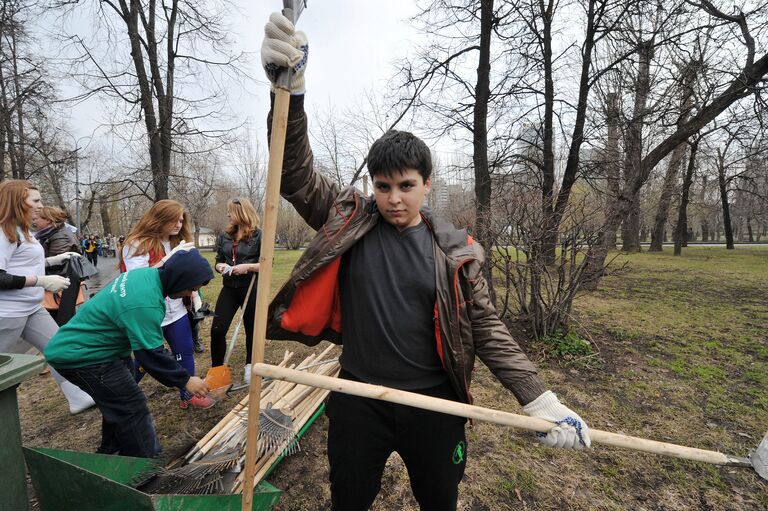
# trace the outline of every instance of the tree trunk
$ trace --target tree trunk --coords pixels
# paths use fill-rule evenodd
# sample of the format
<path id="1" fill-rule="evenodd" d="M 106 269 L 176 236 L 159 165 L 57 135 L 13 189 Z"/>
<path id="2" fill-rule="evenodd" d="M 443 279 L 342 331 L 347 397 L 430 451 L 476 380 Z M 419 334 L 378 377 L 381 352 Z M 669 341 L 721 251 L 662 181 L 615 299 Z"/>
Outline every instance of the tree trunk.
<path id="1" fill-rule="evenodd" d="M 5 163 L 5 156 L 10 164 L 11 175 L 13 179 L 23 179 L 24 176 L 20 175 L 17 163 L 15 137 L 12 122 L 12 112 L 9 104 L 8 89 L 6 85 L 6 80 L 5 73 L 2 66 L 0 66 L 0 104 L 2 104 L 2 118 L 0 120 L 3 124 L 3 130 L 4 137 L 1 142 L 4 147 L 4 151 L 3 166 Z M 0 27 L 0 35 L 2 35 L 2 31 L 5 27 Z"/>
<path id="2" fill-rule="evenodd" d="M 695 140 L 691 145 L 691 151 L 683 182 L 680 205 L 679 204 L 677 223 L 674 238 L 674 256 L 680 256 L 681 254 L 687 232 L 687 209 L 689 202 L 691 183 L 692 185 L 697 150 L 699 141 Z"/>
<path id="3" fill-rule="evenodd" d="M 100 212 L 102 224 L 102 234 L 104 235 L 113 232 L 110 219 L 109 210 L 109 204 L 105 200 L 101 199 L 99 202 Z"/>
<path id="4" fill-rule="evenodd" d="M 10 46 L 13 71 L 13 79 L 15 99 L 15 110 L 17 129 L 17 136 L 18 142 L 15 150 L 19 176 L 23 179 L 27 178 L 26 167 L 26 143 L 24 123 L 24 114 L 23 109 L 25 92 L 21 89 L 18 65 L 18 51 L 16 42 L 16 29 L 12 26 L 10 30 L 11 37 L 9 42 Z"/>
<path id="5" fill-rule="evenodd" d="M 667 169 L 651 235 L 651 241 L 649 252 L 661 252 L 666 224 L 678 174 L 682 166 L 686 150 L 686 144 L 679 144 L 672 153 Z M 696 75 L 695 71 L 696 67 L 689 65 L 684 72 L 683 89 L 682 93 L 681 112 L 678 118 L 678 127 L 688 121 L 690 109 L 693 105 L 693 82 Z"/>
<path id="6" fill-rule="evenodd" d="M 589 0 L 587 10 L 587 24 L 581 56 L 582 60 L 576 112 L 566 166 L 553 208 L 544 218 L 544 230 L 549 247 L 547 251 L 549 260 L 554 262 L 555 250 L 560 224 L 569 202 L 570 194 L 578 176 L 581 148 L 584 141 L 584 133 L 589 95 L 591 87 L 590 76 L 596 33 L 596 15 L 595 8 L 596 0 Z M 551 35 L 551 24 L 556 2 L 549 0 L 546 12 L 542 12 L 542 17 L 550 27 L 547 33 Z M 553 135 L 550 148 L 554 148 L 554 130 Z M 552 150 L 553 159 L 552 164 L 554 171 L 554 151 Z M 549 66 L 552 66 L 550 49 L 550 59 Z M 554 88 L 552 94 L 554 100 Z"/>
<path id="7" fill-rule="evenodd" d="M 194 241 L 195 245 L 199 247 L 200 245 L 200 225 L 198 220 L 197 219 L 193 219 L 194 233 Z"/>
<path id="8" fill-rule="evenodd" d="M 618 93 L 612 92 L 607 95 L 607 106 L 606 110 L 608 131 L 605 151 L 606 155 L 606 162 L 605 162 L 607 186 L 606 197 L 606 218 L 609 218 L 616 214 L 618 203 L 618 199 L 620 192 L 620 163 L 619 140 L 619 122 Z M 609 249 L 615 249 L 617 241 L 617 232 L 614 230 L 605 234 L 605 243 Z"/>
<path id="9" fill-rule="evenodd" d="M 163 142 L 153 101 L 154 97 L 153 92 L 158 95 L 158 100 L 164 96 L 165 89 L 162 85 L 158 88 L 156 81 L 161 79 L 160 75 L 152 77 L 152 84 L 145 68 L 142 50 L 143 45 L 156 53 L 157 42 L 149 38 L 155 34 L 147 34 L 148 41 L 144 42 L 142 36 L 139 32 L 139 12 L 145 8 L 140 0 L 131 0 L 129 9 L 125 2 L 121 2 L 123 16 L 122 17 L 126 25 L 131 47 L 131 56 L 133 61 L 140 93 L 139 101 L 144 115 L 145 125 L 147 132 L 149 154 L 155 201 L 168 198 L 168 189 L 169 167 L 164 166 Z M 150 9 L 154 9 L 155 1 L 150 0 Z M 151 16 L 154 23 L 154 11 Z"/>
<path id="10" fill-rule="evenodd" d="M 748 234 L 748 240 L 750 243 L 754 242 L 753 230 L 752 228 L 751 219 L 748 215 L 746 218 L 746 223 Z"/>
<path id="11" fill-rule="evenodd" d="M 476 219 L 476 234 L 479 242 L 486 251 L 487 257 L 483 272 L 488 284 L 492 302 L 496 302 L 491 269 L 493 242 L 490 229 L 492 212 L 491 207 L 491 184 L 489 164 L 488 160 L 487 125 L 488 105 L 490 98 L 490 49 L 493 26 L 493 0 L 481 0 L 481 20 L 480 47 L 477 71 L 477 80 L 475 89 L 476 97 L 473 122 L 473 156 L 475 183 L 475 193 L 477 214 Z"/>
<path id="12" fill-rule="evenodd" d="M 552 27 L 553 7 L 552 2 L 547 2 L 546 10 L 544 2 L 540 3 L 542 24 L 542 58 L 544 74 L 544 109 L 543 130 L 541 135 L 542 149 L 541 159 L 542 171 L 542 231 L 540 239 L 541 246 L 539 250 L 534 250 L 535 255 L 542 258 L 543 264 L 552 264 L 555 259 L 558 227 L 558 223 L 553 215 L 554 199 L 555 166 L 554 151 L 554 133 L 553 129 L 554 117 L 554 98 L 555 94 L 553 73 L 552 50 Z"/>
<path id="13" fill-rule="evenodd" d="M 726 249 L 734 249 L 734 235 L 731 220 L 730 209 L 728 199 L 727 183 L 725 173 L 725 167 L 721 162 L 718 166 L 718 180 L 723 216 L 723 224 L 726 241 Z"/>
<path id="14" fill-rule="evenodd" d="M 638 50 L 638 73 L 635 85 L 633 116 L 629 123 L 627 131 L 625 155 L 625 182 L 634 182 L 641 173 L 643 140 L 643 130 L 647 113 L 647 99 L 650 92 L 650 63 L 653 57 L 654 49 L 654 40 L 640 42 Z M 640 218 L 639 189 L 631 197 L 622 225 L 622 251 L 637 252 L 641 250 L 639 238 Z"/>
<path id="15" fill-rule="evenodd" d="M 622 225 L 621 234 L 622 232 L 622 251 L 629 252 L 641 252 L 640 237 L 640 204 L 639 197 L 634 197 Z"/>

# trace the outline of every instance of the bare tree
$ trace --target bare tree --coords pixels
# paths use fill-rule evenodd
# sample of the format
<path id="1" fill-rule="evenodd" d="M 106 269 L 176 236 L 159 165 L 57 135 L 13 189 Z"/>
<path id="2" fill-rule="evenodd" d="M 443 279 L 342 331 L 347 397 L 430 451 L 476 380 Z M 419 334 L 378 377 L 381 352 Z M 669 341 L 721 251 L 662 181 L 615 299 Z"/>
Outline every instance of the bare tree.
<path id="1" fill-rule="evenodd" d="M 34 0 L 0 0 L 0 180 L 4 179 L 9 165 L 11 177 L 17 179 L 33 178 L 48 164 L 44 154 L 40 154 L 48 140 L 39 137 L 50 123 L 47 114 L 54 93 L 48 78 L 44 58 L 39 52 L 39 47 L 36 41 L 30 34 L 28 27 L 39 13 L 38 2 Z"/>
<path id="2" fill-rule="evenodd" d="M 154 200 L 168 198 L 172 154 L 177 148 L 174 138 L 204 134 L 210 137 L 221 136 L 221 131 L 201 132 L 196 126 L 196 119 L 216 115 L 219 103 L 226 95 L 222 84 L 206 97 L 198 97 L 200 86 L 212 86 L 214 79 L 203 85 L 200 81 L 213 74 L 237 74 L 236 64 L 242 56 L 230 54 L 228 34 L 222 15 L 231 6 L 224 1 L 208 2 L 193 0 L 105 0 L 83 3 L 70 0 L 59 0 L 58 5 L 74 15 L 91 5 L 97 29 L 105 31 L 89 41 L 73 34 L 67 38 L 79 51 L 75 72 L 87 90 L 79 99 L 98 93 L 123 102 L 129 123 L 143 123 Z"/>
<path id="3" fill-rule="evenodd" d="M 682 253 L 682 248 L 687 240 L 688 225 L 687 218 L 687 210 L 689 202 L 690 190 L 693 179 L 694 170 L 696 166 L 696 161 L 700 138 L 695 138 L 691 143 L 690 153 L 687 167 L 684 176 L 681 192 L 681 197 L 674 237 L 674 255 L 679 257 Z"/>
<path id="4" fill-rule="evenodd" d="M 299 249 L 312 233 L 312 229 L 303 220 L 295 210 L 283 199 L 281 199 L 278 211 L 277 227 L 276 234 L 280 243 L 289 249 L 294 250 Z"/>
<path id="5" fill-rule="evenodd" d="M 245 194 L 258 210 L 263 202 L 266 185 L 266 171 L 265 156 L 258 141 L 258 137 L 251 136 L 248 123 L 245 128 L 231 145 L 233 157 L 230 161 L 238 188 Z"/>
<path id="6" fill-rule="evenodd" d="M 174 155 L 170 184 L 173 196 L 183 203 L 189 213 L 193 227 L 194 243 L 199 246 L 202 223 L 212 205 L 212 201 L 216 187 L 216 177 L 219 173 L 218 162 L 215 154 L 202 147 L 194 148 L 188 147 Z"/>
<path id="7" fill-rule="evenodd" d="M 680 144 L 673 151 L 667 165 L 667 169 L 664 179 L 651 234 L 651 243 L 649 251 L 654 252 L 661 252 L 665 229 L 672 199 L 674 194 L 678 176 L 686 153 L 686 144 Z M 702 63 L 698 61 L 693 61 L 684 66 L 681 72 L 682 77 L 681 106 L 677 126 L 682 125 L 689 119 L 690 112 L 693 107 L 694 95 L 693 87 L 697 71 Z"/>
<path id="8" fill-rule="evenodd" d="M 636 196 L 647 181 L 656 165 L 679 145 L 711 122 L 731 105 L 748 96 L 758 93 L 768 71 L 768 52 L 757 58 L 757 48 L 750 24 L 752 22 L 761 36 L 765 30 L 765 13 L 768 5 L 762 4 L 752 11 L 747 12 L 740 10 L 735 15 L 728 15 L 707 0 L 685 2 L 709 17 L 711 25 L 716 25 L 722 40 L 718 43 L 723 52 L 721 73 L 709 73 L 710 90 L 706 97 L 708 101 L 702 103 L 690 120 L 676 127 L 674 131 L 663 137 L 645 154 L 640 163 L 640 172 L 622 187 L 616 212 L 607 218 L 604 234 L 615 230 L 629 211 Z M 593 246 L 589 254 L 590 264 L 587 272 L 590 287 L 595 288 L 603 270 L 608 251 L 605 242 Z M 735 44 L 741 44 L 743 49 L 741 67 L 736 70 L 731 69 Z M 687 15 L 695 16 L 695 12 Z"/>

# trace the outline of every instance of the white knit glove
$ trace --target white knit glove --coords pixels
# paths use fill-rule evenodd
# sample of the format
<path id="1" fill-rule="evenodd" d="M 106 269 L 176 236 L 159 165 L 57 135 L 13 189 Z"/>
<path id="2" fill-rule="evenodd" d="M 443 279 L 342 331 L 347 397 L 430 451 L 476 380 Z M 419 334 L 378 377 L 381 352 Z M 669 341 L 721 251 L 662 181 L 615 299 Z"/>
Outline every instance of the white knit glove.
<path id="1" fill-rule="evenodd" d="M 197 311 L 201 308 L 203 303 L 201 298 L 198 292 L 194 292 L 191 297 L 193 311 Z"/>
<path id="2" fill-rule="evenodd" d="M 546 391 L 532 402 L 524 406 L 523 410 L 527 415 L 547 420 L 556 424 L 548 433 L 538 433 L 538 438 L 542 443 L 554 447 L 580 449 L 584 447 L 590 447 L 591 443 L 588 426 L 580 416 L 561 403 L 552 391 Z"/>
<path id="3" fill-rule="evenodd" d="M 302 31 L 296 31 L 293 23 L 280 13 L 276 12 L 270 15 L 270 20 L 265 26 L 265 35 L 261 49 L 262 66 L 274 90 L 280 72 L 289 67 L 293 68 L 293 74 L 291 78 L 290 89 L 291 94 L 296 95 L 303 94 L 305 90 L 304 72 L 306 68 L 308 57 L 308 42 L 307 37 Z"/>
<path id="4" fill-rule="evenodd" d="M 54 256 L 46 257 L 45 262 L 46 266 L 57 266 L 64 263 L 64 262 L 72 257 L 82 257 L 80 253 L 74 252 L 67 252 Z"/>
<path id="5" fill-rule="evenodd" d="M 176 253 L 180 251 L 187 251 L 196 248 L 193 242 L 182 241 L 180 244 L 175 247 L 167 254 L 161 259 L 161 262 L 164 263 L 169 259 Z"/>
<path id="6" fill-rule="evenodd" d="M 70 284 L 70 280 L 69 278 L 56 275 L 45 275 L 41 276 L 37 276 L 37 280 L 34 287 L 43 287 L 46 291 L 55 292 L 68 288 Z"/>

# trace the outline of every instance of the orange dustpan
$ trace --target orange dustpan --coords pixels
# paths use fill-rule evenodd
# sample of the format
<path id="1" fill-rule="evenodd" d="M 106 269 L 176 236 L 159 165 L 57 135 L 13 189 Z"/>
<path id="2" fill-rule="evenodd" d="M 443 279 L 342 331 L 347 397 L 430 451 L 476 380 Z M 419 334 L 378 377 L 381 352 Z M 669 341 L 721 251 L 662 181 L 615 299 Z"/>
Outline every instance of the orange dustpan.
<path id="1" fill-rule="evenodd" d="M 234 348 L 235 342 L 242 324 L 244 315 L 253 286 L 257 274 L 253 274 L 243 305 L 241 308 L 239 319 L 237 324 L 230 339 L 226 354 L 222 365 L 211 367 L 207 373 L 204 380 L 210 390 L 216 396 L 221 398 L 232 385 L 231 368 L 228 363 Z"/>

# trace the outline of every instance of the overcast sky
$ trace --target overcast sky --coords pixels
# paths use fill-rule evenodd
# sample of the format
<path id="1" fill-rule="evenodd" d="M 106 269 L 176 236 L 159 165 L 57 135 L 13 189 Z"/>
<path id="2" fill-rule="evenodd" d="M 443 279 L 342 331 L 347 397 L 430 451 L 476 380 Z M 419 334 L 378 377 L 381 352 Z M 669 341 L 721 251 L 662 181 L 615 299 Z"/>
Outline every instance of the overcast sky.
<path id="1" fill-rule="evenodd" d="M 337 108 L 352 105 L 359 96 L 372 87 L 383 88 L 388 86 L 387 79 L 393 75 L 392 62 L 405 56 L 419 36 L 409 23 L 408 18 L 417 12 L 414 0 L 310 0 L 297 26 L 308 34 L 310 49 L 310 58 L 306 73 L 307 89 L 307 110 L 311 112 L 315 108 L 327 108 L 329 104 Z M 236 0 L 243 12 L 231 14 L 233 50 L 252 53 L 250 74 L 259 81 L 242 86 L 233 85 L 230 91 L 232 103 L 240 119 L 251 118 L 252 128 L 263 134 L 268 102 L 268 86 L 260 65 L 259 53 L 265 24 L 270 13 L 283 7 L 281 0 Z M 70 126 L 77 137 L 87 136 L 96 129 L 103 116 L 99 102 L 89 101 L 71 108 Z M 68 87 L 62 87 L 63 96 L 71 96 L 74 91 Z M 78 32 L 91 30 L 87 24 L 76 28 Z"/>

